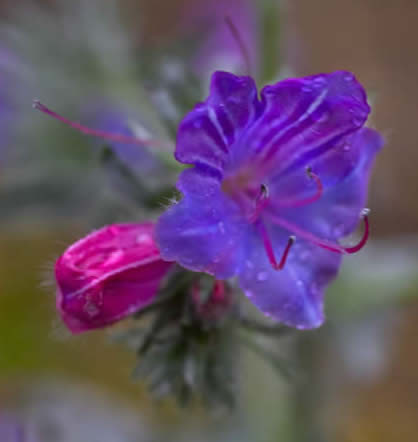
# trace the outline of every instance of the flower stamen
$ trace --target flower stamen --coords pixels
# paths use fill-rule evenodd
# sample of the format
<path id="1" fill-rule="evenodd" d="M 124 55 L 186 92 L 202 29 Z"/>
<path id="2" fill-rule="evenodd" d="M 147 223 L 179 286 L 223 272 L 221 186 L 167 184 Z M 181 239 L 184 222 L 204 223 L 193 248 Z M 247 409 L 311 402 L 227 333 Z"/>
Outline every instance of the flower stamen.
<path id="1" fill-rule="evenodd" d="M 235 24 L 229 16 L 225 16 L 225 22 L 227 26 L 230 31 L 232 36 L 235 40 L 238 46 L 244 62 L 247 73 L 250 77 L 252 74 L 251 60 L 250 59 L 249 52 L 241 35 Z"/>
<path id="2" fill-rule="evenodd" d="M 52 117 L 78 131 L 84 134 L 96 137 L 101 138 L 108 141 L 113 142 L 135 145 L 139 145 L 143 147 L 145 145 L 160 145 L 154 140 L 148 140 L 140 139 L 136 137 L 128 136 L 122 134 L 93 129 L 82 125 L 80 123 L 72 121 L 60 115 L 43 104 L 38 100 L 33 100 L 33 108 L 38 110 Z"/>
<path id="3" fill-rule="evenodd" d="M 256 221 L 259 217 L 262 211 L 267 205 L 269 201 L 269 190 L 268 188 L 265 184 L 261 184 L 259 193 L 258 194 L 255 201 L 255 208 L 253 213 L 250 217 L 250 222 L 252 223 Z"/>
<path id="4" fill-rule="evenodd" d="M 336 253 L 345 254 L 352 254 L 358 252 L 364 247 L 368 240 L 370 231 L 368 216 L 368 209 L 364 209 L 361 214 L 361 217 L 364 221 L 365 227 L 363 235 L 359 242 L 355 246 L 345 247 L 333 242 L 319 238 L 315 235 L 280 217 L 270 213 L 269 218 L 273 223 L 314 244 L 322 248 Z"/>
<path id="5" fill-rule="evenodd" d="M 282 270 L 286 263 L 290 250 L 296 239 L 296 236 L 290 235 L 286 246 L 282 254 L 281 258 L 279 262 L 277 262 L 271 241 L 264 223 L 259 222 L 258 226 L 263 242 L 267 256 L 273 269 L 278 270 Z"/>
<path id="6" fill-rule="evenodd" d="M 315 202 L 319 200 L 323 194 L 324 188 L 321 180 L 318 175 L 313 172 L 311 167 L 307 167 L 306 172 L 309 178 L 315 182 L 316 186 L 316 190 L 315 194 L 309 197 L 299 200 L 290 198 L 290 199 L 279 200 L 275 200 L 275 204 L 279 207 L 286 207 L 293 208 L 302 207 Z"/>
<path id="7" fill-rule="evenodd" d="M 370 232 L 370 227 L 369 222 L 368 215 L 370 211 L 369 209 L 363 209 L 361 216 L 364 222 L 364 230 L 363 235 L 361 239 L 358 243 L 357 245 L 350 247 L 345 247 L 344 249 L 346 253 L 350 254 L 355 253 L 359 251 L 364 247 L 368 240 Z"/>

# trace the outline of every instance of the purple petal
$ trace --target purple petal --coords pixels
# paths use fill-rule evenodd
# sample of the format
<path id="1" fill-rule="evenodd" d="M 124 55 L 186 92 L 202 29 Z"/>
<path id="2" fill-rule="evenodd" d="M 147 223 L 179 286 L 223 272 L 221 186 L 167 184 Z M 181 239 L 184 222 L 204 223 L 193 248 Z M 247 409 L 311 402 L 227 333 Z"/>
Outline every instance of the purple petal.
<path id="1" fill-rule="evenodd" d="M 241 217 L 238 207 L 232 202 L 218 189 L 213 188 L 210 195 L 211 204 L 207 204 L 208 199 L 205 195 L 207 190 L 202 187 L 202 197 L 190 192 L 178 203 L 172 206 L 160 217 L 156 227 L 156 242 L 160 245 L 161 256 L 166 260 L 172 260 L 193 271 L 200 271 L 215 275 L 218 279 L 224 279 L 234 275 L 242 260 L 242 239 L 246 228 L 245 221 Z M 191 174 L 184 174 L 181 181 L 183 186 L 193 186 L 193 180 L 197 177 L 189 178 L 199 171 L 190 170 Z"/>
<path id="2" fill-rule="evenodd" d="M 265 314 L 289 326 L 301 329 L 309 329 L 318 327 L 324 322 L 323 302 L 324 290 L 331 280 L 335 278 L 341 262 L 341 255 L 320 248 L 310 243 L 297 239 L 290 252 L 284 269 L 279 271 L 272 269 L 260 239 L 255 235 L 248 247 L 245 268 L 240 274 L 239 278 L 241 287 L 252 302 Z M 272 240 L 276 251 L 280 254 L 280 249 L 284 249 L 288 240 L 287 232 L 276 230 Z"/>
<path id="3" fill-rule="evenodd" d="M 289 209 L 280 209 L 280 216 L 322 238 L 336 240 L 353 232 L 359 222 L 360 214 L 366 203 L 369 178 L 376 154 L 383 145 L 383 138 L 373 129 L 364 128 L 354 135 L 347 146 L 350 150 L 343 153 L 336 151 L 329 155 L 323 157 L 312 167 L 318 175 L 327 184 L 323 194 L 318 201 L 301 208 Z M 341 178 L 335 185 L 330 185 L 335 178 Z"/>
<path id="4" fill-rule="evenodd" d="M 188 164 L 198 164 L 213 168 L 221 173 L 227 161 L 230 147 L 249 123 L 253 121 L 257 113 L 258 102 L 256 86 L 251 77 L 240 77 L 224 72 L 215 72 L 212 77 L 210 94 L 206 101 L 197 105 L 184 119 L 180 125 L 177 138 L 177 145 L 175 154 L 177 161 Z"/>
<path id="5" fill-rule="evenodd" d="M 370 109 L 367 103 L 366 95 L 362 87 L 350 72 L 339 71 L 329 74 L 323 74 L 297 79 L 286 80 L 271 86 L 266 86 L 261 92 L 262 101 L 264 108 L 261 116 L 246 134 L 241 144 L 246 150 L 246 155 L 250 155 L 249 160 L 256 154 L 259 160 L 262 156 L 266 172 L 270 171 L 276 175 L 281 175 L 309 164 L 317 157 L 332 149 L 346 135 L 358 129 L 365 123 Z"/>

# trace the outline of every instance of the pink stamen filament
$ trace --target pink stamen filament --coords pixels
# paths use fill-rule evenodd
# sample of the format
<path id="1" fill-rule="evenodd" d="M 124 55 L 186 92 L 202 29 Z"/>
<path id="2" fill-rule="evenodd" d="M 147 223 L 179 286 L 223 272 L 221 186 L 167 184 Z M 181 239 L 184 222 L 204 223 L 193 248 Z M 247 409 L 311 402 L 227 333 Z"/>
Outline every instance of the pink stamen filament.
<path id="1" fill-rule="evenodd" d="M 260 191 L 256 198 L 255 203 L 255 207 L 254 212 L 250 217 L 250 222 L 252 223 L 256 221 L 259 217 L 264 208 L 268 205 L 269 201 L 269 194 L 268 189 L 265 185 L 261 185 Z"/>
<path id="2" fill-rule="evenodd" d="M 241 35 L 235 24 L 229 16 L 225 16 L 225 22 L 227 26 L 230 31 L 232 36 L 235 40 L 238 46 L 244 62 L 247 71 L 247 75 L 251 76 L 252 70 L 250 57 L 249 52 Z"/>
<path id="3" fill-rule="evenodd" d="M 309 197 L 299 200 L 290 198 L 290 199 L 279 200 L 275 200 L 273 203 L 279 207 L 284 207 L 293 208 L 302 207 L 317 201 L 321 198 L 324 190 L 324 187 L 319 176 L 312 172 L 311 168 L 307 168 L 307 174 L 310 179 L 314 180 L 317 188 L 315 194 Z"/>
<path id="4" fill-rule="evenodd" d="M 365 227 L 363 235 L 357 245 L 350 247 L 345 247 L 327 240 L 319 238 L 311 233 L 306 231 L 282 218 L 270 213 L 269 218 L 273 223 L 287 230 L 292 233 L 317 245 L 320 247 L 333 252 L 343 254 L 350 254 L 355 253 L 361 250 L 367 242 L 370 230 L 368 217 L 366 213 L 362 214 L 362 217 L 364 221 Z"/>
<path id="5" fill-rule="evenodd" d="M 283 252 L 281 257 L 280 262 L 277 262 L 271 241 L 266 228 L 263 222 L 259 222 L 258 226 L 260 233 L 262 237 L 267 256 L 274 270 L 282 270 L 285 265 L 291 248 L 295 241 L 295 236 L 290 236 L 287 244 Z"/>
<path id="6" fill-rule="evenodd" d="M 33 100 L 33 107 L 38 110 L 56 119 L 78 131 L 84 134 L 104 139 L 111 142 L 115 142 L 127 144 L 133 144 L 142 146 L 147 145 L 154 145 L 161 144 L 151 140 L 142 140 L 138 138 L 116 133 L 93 129 L 84 126 L 77 122 L 72 121 L 58 114 L 37 100 Z"/>
<path id="7" fill-rule="evenodd" d="M 351 247 L 347 247 L 343 248 L 345 249 L 346 253 L 350 254 L 355 253 L 359 251 L 364 247 L 368 240 L 370 231 L 369 221 L 368 216 L 367 214 L 363 214 L 362 217 L 364 221 L 364 232 L 362 237 L 360 241 L 359 241 L 357 245 Z"/>

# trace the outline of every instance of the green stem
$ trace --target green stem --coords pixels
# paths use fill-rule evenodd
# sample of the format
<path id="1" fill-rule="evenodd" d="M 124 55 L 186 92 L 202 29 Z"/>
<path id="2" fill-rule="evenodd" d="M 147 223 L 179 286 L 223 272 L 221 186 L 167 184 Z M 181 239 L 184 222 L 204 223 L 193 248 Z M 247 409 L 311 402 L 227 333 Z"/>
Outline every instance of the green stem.
<path id="1" fill-rule="evenodd" d="M 301 370 L 304 377 L 302 382 L 295 384 L 293 408 L 293 425 L 294 437 L 291 439 L 296 442 L 325 442 L 326 440 L 319 422 L 318 410 L 321 402 L 321 389 L 319 371 L 320 367 L 318 357 L 320 354 L 320 342 L 316 334 L 301 333 L 295 345 L 295 349 L 296 357 Z"/>

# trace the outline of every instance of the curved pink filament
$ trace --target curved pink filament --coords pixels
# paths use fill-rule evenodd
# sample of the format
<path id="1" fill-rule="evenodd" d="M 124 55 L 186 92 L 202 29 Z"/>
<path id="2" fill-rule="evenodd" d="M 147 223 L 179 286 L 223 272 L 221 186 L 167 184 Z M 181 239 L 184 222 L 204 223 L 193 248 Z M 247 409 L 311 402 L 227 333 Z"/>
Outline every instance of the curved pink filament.
<path id="1" fill-rule="evenodd" d="M 93 129 L 89 128 L 78 123 L 70 120 L 62 116 L 50 109 L 39 101 L 34 99 L 33 103 L 33 107 L 38 110 L 56 119 L 78 131 L 84 134 L 104 139 L 113 142 L 118 142 L 126 144 L 133 144 L 142 146 L 147 145 L 155 145 L 161 143 L 157 143 L 153 140 L 142 140 L 138 138 L 116 133 Z"/>
<path id="2" fill-rule="evenodd" d="M 289 198 L 291 199 L 278 200 L 274 200 L 274 204 L 280 207 L 286 207 L 293 208 L 302 207 L 317 201 L 321 198 L 324 190 L 324 187 L 318 175 L 314 174 L 309 168 L 307 172 L 310 178 L 314 180 L 317 187 L 315 194 L 309 197 L 300 200 Z"/>
<path id="3" fill-rule="evenodd" d="M 232 20 L 230 16 L 225 16 L 225 22 L 232 36 L 236 42 L 243 60 L 248 76 L 252 76 L 252 70 L 251 61 L 248 49 L 241 34 Z"/>
<path id="4" fill-rule="evenodd" d="M 269 204 L 269 198 L 268 191 L 267 187 L 263 186 L 262 186 L 259 193 L 256 198 L 255 203 L 255 208 L 253 213 L 250 217 L 250 219 L 249 219 L 251 223 L 255 222 L 259 217 L 264 208 Z"/>
<path id="5" fill-rule="evenodd" d="M 370 231 L 369 221 L 368 217 L 365 213 L 362 217 L 364 221 L 364 232 L 362 237 L 358 244 L 354 246 L 350 247 L 346 247 L 344 248 L 346 252 L 346 253 L 350 254 L 355 253 L 359 251 L 364 247 L 368 240 Z"/>
<path id="6" fill-rule="evenodd" d="M 274 270 L 282 270 L 286 263 L 288 256 L 290 250 L 295 240 L 295 236 L 290 236 L 287 244 L 285 249 L 282 254 L 280 261 L 281 262 L 277 262 L 274 252 L 272 244 L 266 228 L 263 222 L 259 222 L 257 226 L 261 235 L 267 256 Z"/>
<path id="7" fill-rule="evenodd" d="M 290 222 L 280 217 L 270 213 L 269 217 L 272 222 L 300 237 L 305 239 L 320 247 L 333 252 L 343 254 L 350 254 L 355 253 L 362 249 L 367 242 L 369 235 L 369 223 L 367 214 L 362 216 L 365 224 L 365 227 L 363 235 L 361 239 L 357 245 L 350 247 L 345 247 L 327 240 L 322 239 Z"/>

